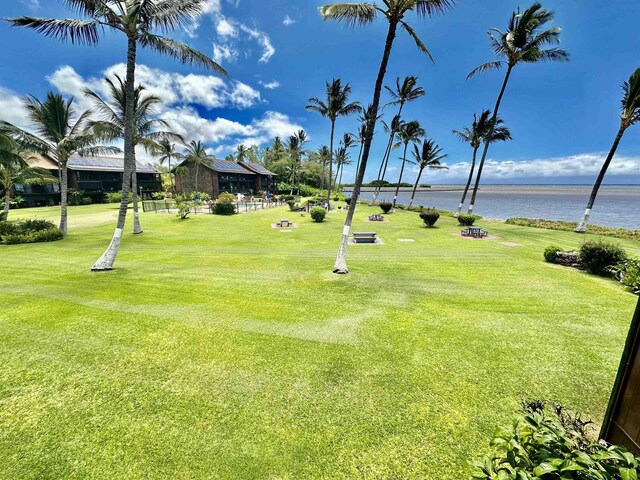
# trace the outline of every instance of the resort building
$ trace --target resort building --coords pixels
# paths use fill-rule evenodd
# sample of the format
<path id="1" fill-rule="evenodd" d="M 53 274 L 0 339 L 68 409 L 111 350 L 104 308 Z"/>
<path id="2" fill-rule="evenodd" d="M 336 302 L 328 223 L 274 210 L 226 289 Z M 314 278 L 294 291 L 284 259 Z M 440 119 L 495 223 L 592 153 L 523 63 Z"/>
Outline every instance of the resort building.
<path id="1" fill-rule="evenodd" d="M 259 164 L 248 162 L 237 162 L 210 158 L 198 167 L 192 162 L 185 160 L 171 171 L 176 172 L 176 191 L 180 193 L 197 191 L 207 193 L 214 199 L 218 197 L 220 193 L 225 192 L 236 194 L 256 194 L 263 191 L 267 192 L 275 190 L 275 174 Z M 196 171 L 198 184 L 196 189 Z"/>
<path id="2" fill-rule="evenodd" d="M 123 164 L 123 159 L 116 157 L 93 157 L 89 158 L 73 157 L 68 161 L 68 188 L 83 191 L 85 196 L 90 197 L 94 203 L 102 203 L 106 193 L 115 192 L 122 190 Z M 16 185 L 13 193 L 23 199 L 22 206 L 50 206 L 59 204 L 60 200 L 59 184 L 46 184 L 44 185 Z M 157 169 L 137 162 L 137 175 L 138 187 L 143 197 L 162 190 L 161 174 Z M 40 156 L 29 160 L 30 166 L 43 168 L 50 171 L 52 175 L 58 177 L 59 173 L 58 163 L 50 157 Z"/>

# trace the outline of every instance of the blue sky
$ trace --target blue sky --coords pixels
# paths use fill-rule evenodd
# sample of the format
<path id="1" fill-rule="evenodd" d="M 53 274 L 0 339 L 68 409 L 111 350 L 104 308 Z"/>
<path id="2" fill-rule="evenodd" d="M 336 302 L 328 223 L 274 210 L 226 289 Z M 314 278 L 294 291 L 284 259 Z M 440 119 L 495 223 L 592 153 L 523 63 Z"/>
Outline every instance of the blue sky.
<path id="1" fill-rule="evenodd" d="M 166 101 L 160 114 L 190 139 L 205 140 L 213 152 L 222 157 L 240 143 L 266 143 L 275 135 L 285 136 L 303 127 L 311 138 L 309 149 L 328 143 L 328 121 L 304 109 L 310 96 L 322 96 L 325 81 L 338 76 L 353 86 L 353 100 L 369 104 L 385 35 L 385 22 L 354 30 L 323 21 L 317 11 L 322 1 L 267 0 L 209 0 L 208 11 L 189 31 L 176 32 L 174 36 L 218 59 L 231 75 L 224 81 L 201 69 L 195 69 L 142 50 L 139 56 L 139 79 Z M 546 0 L 543 5 L 556 11 L 556 25 L 563 26 L 562 46 L 572 53 L 571 63 L 517 67 L 500 112 L 515 136 L 513 142 L 492 146 L 486 177 L 488 183 L 591 183 L 617 130 L 620 86 L 640 64 L 638 60 L 640 1 L 618 0 L 614 4 L 593 0 Z M 407 35 L 399 33 L 385 82 L 390 85 L 397 76 L 417 75 L 428 96 L 406 108 L 406 120 L 417 119 L 448 154 L 449 172 L 427 174 L 431 183 L 456 183 L 463 180 L 471 149 L 457 140 L 450 132 L 469 124 L 473 113 L 493 105 L 503 74 L 492 71 L 467 81 L 466 74 L 477 65 L 493 59 L 485 32 L 492 27 L 504 28 L 512 9 L 531 3 L 506 0 L 462 0 L 451 13 L 433 19 L 410 19 L 436 59 L 435 65 L 418 52 Z M 103 75 L 121 71 L 126 47 L 119 35 L 107 33 L 98 47 L 73 47 L 3 23 L 0 29 L 2 75 L 0 79 L 0 117 L 26 126 L 19 99 L 26 94 L 41 96 L 51 89 L 78 97 L 81 107 L 89 106 L 79 93 L 85 85 L 101 91 Z M 640 183 L 640 125 L 628 130 L 608 178 L 608 183 Z M 0 6 L 1 17 L 28 15 L 63 17 L 74 15 L 58 0 L 16 0 Z M 381 133 L 375 142 L 367 177 L 374 176 L 385 139 Z M 355 131 L 358 125 L 354 118 L 338 121 L 338 132 Z M 398 163 L 396 151 L 391 176 L 397 175 Z"/>

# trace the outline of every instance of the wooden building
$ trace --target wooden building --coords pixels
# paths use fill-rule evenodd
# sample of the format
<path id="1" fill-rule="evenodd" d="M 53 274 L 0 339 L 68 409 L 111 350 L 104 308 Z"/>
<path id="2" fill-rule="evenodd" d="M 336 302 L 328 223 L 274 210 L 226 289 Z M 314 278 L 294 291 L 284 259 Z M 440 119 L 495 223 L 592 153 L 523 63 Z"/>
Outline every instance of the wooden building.
<path id="1" fill-rule="evenodd" d="M 185 160 L 172 170 L 176 175 L 176 191 L 180 193 L 197 191 L 207 193 L 214 199 L 218 197 L 220 193 L 225 192 L 236 194 L 256 194 L 263 191 L 267 192 L 275 190 L 275 174 L 259 164 L 247 162 L 238 162 L 209 158 L 206 162 L 198 167 L 192 162 Z M 198 184 L 196 187 L 196 170 Z"/>

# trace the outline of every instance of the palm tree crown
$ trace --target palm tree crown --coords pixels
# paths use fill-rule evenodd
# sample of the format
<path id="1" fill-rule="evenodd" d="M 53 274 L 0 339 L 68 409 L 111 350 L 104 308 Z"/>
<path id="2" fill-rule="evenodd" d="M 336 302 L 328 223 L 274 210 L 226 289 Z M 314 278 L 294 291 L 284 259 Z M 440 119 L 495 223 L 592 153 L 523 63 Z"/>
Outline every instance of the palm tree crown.
<path id="1" fill-rule="evenodd" d="M 471 127 L 466 127 L 461 131 L 453 129 L 453 133 L 462 141 L 469 144 L 473 149 L 478 149 L 487 138 L 491 130 L 491 111 L 486 109 L 478 116 L 474 113 L 474 119 Z M 491 142 L 502 141 L 507 141 L 512 139 L 510 130 L 504 126 L 504 121 L 498 116 L 496 120 L 495 126 L 491 135 Z"/>
<path id="2" fill-rule="evenodd" d="M 401 84 L 400 77 L 396 77 L 395 89 L 388 86 L 384 86 L 393 100 L 385 106 L 394 105 L 402 105 L 416 100 L 426 95 L 426 93 L 423 88 L 417 85 L 418 79 L 414 76 L 406 76 Z"/>
<path id="3" fill-rule="evenodd" d="M 349 102 L 348 99 L 351 92 L 351 88 L 349 84 L 343 86 L 341 79 L 333 79 L 331 83 L 326 82 L 326 88 L 327 100 L 322 100 L 315 97 L 309 99 L 309 104 L 305 109 L 316 112 L 325 117 L 329 118 L 332 122 L 336 121 L 338 117 L 350 115 L 361 111 L 361 106 L 359 102 Z"/>
<path id="4" fill-rule="evenodd" d="M 622 87 L 623 89 L 623 97 L 621 103 L 621 120 L 624 126 L 627 128 L 639 122 L 640 120 L 640 68 L 638 68 L 631 76 L 628 81 L 625 81 Z"/>
<path id="5" fill-rule="evenodd" d="M 421 149 L 418 145 L 414 145 L 413 153 L 414 160 L 420 171 L 424 170 L 425 168 L 432 169 L 445 169 L 449 167 L 441 165 L 441 160 L 448 157 L 448 155 L 442 153 L 442 149 L 434 140 L 424 139 Z"/>

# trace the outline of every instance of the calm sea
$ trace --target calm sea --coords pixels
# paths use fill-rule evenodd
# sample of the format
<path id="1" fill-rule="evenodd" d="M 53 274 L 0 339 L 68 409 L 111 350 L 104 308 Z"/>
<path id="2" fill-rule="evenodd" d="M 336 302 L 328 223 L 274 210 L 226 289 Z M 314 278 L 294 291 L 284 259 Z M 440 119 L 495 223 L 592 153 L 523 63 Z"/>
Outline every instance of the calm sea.
<path id="1" fill-rule="evenodd" d="M 591 190 L 591 186 L 560 185 L 556 186 L 540 185 L 533 186 L 521 185 L 486 185 L 479 190 L 474 212 L 487 218 L 504 219 L 512 217 L 542 218 L 553 220 L 578 221 L 583 213 Z M 600 190 L 591 218 L 591 223 L 606 226 L 634 229 L 640 229 L 640 186 L 603 186 Z M 462 191 L 441 191 L 447 186 L 435 186 L 433 191 L 418 191 L 413 204 L 448 210 L 455 210 L 461 198 Z M 400 191 L 398 202 L 408 204 L 411 194 L 411 189 Z M 394 192 L 383 191 L 378 198 L 380 201 L 393 199 Z M 370 199 L 373 193 L 364 191 L 362 195 L 362 199 Z M 450 188 L 462 188 L 457 185 Z"/>

